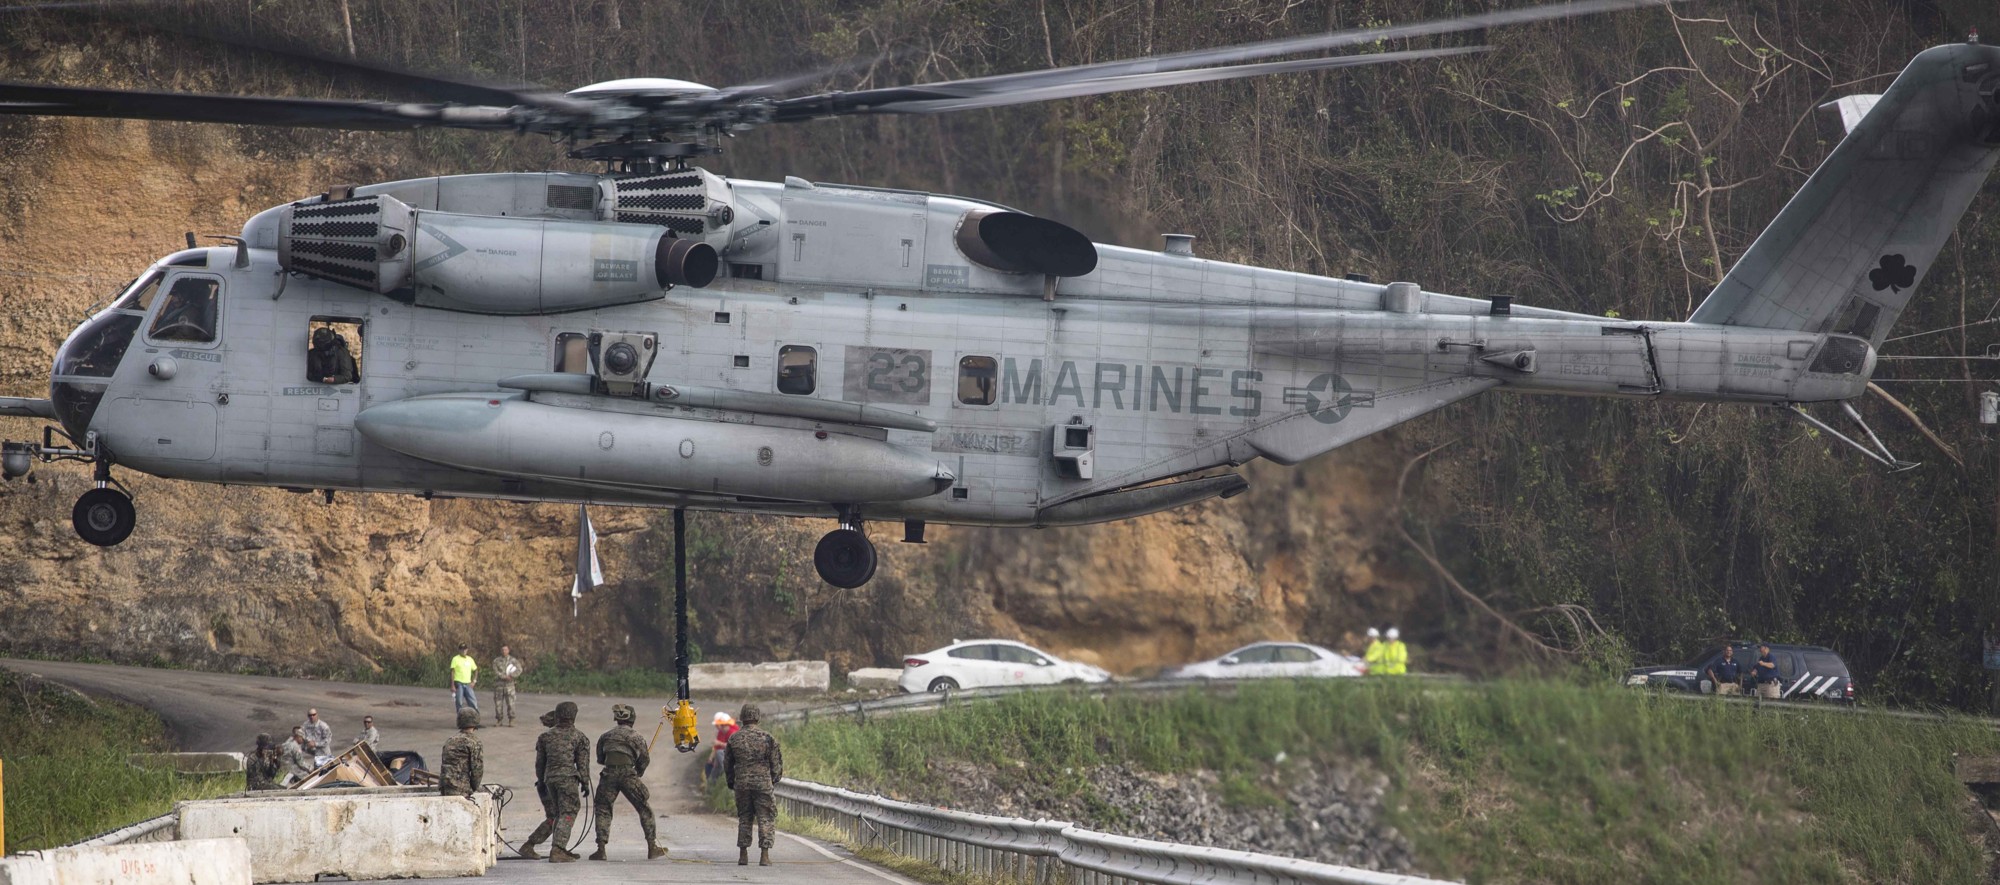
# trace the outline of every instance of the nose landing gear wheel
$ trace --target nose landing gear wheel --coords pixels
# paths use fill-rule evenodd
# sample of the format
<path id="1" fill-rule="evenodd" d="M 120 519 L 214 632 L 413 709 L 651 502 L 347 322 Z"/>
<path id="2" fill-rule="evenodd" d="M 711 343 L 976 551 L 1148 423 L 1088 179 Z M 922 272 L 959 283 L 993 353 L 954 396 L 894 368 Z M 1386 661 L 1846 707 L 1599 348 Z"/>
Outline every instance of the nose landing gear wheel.
<path id="1" fill-rule="evenodd" d="M 856 588 L 868 582 L 876 571 L 877 559 L 875 547 L 860 530 L 843 528 L 828 533 L 818 542 L 814 554 L 814 565 L 820 577 L 829 584 L 844 589 Z"/>
<path id="2" fill-rule="evenodd" d="M 72 511 L 73 527 L 79 536 L 93 545 L 107 547 L 119 544 L 130 535 L 136 525 L 136 513 L 130 498 L 118 490 L 106 487 L 93 489 L 80 496 Z"/>

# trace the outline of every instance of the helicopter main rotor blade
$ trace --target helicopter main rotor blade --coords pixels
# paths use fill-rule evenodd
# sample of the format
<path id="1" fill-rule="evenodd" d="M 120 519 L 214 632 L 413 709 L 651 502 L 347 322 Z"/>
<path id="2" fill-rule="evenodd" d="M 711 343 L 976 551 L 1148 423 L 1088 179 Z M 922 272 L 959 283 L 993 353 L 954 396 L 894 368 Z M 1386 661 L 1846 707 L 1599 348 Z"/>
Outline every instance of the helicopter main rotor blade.
<path id="1" fill-rule="evenodd" d="M 496 130 L 516 129 L 521 124 L 512 108 L 246 96 L 230 96 L 50 86 L 0 81 L 0 114 L 120 118 L 381 131 L 394 131 L 436 127 Z"/>
<path id="2" fill-rule="evenodd" d="M 1058 87 L 1080 82 L 1233 64 L 1262 58 L 1372 44 L 1382 41 L 1429 36 L 1671 4 L 1680 0 L 1582 0 L 1408 24 L 1355 29 L 1147 57 L 909 86 L 819 94 L 775 102 L 775 120 L 792 121 L 853 113 L 880 112 L 891 103 L 929 100 L 968 99 L 1035 90 L 1061 91 Z"/>
<path id="3" fill-rule="evenodd" d="M 1492 51 L 1489 45 L 1330 57 L 1117 76 L 1044 86 L 1020 91 L 965 97 L 926 98 L 892 102 L 862 109 L 869 113 L 939 113 L 997 107 L 1075 97 L 1262 76 L 1464 55 Z"/>

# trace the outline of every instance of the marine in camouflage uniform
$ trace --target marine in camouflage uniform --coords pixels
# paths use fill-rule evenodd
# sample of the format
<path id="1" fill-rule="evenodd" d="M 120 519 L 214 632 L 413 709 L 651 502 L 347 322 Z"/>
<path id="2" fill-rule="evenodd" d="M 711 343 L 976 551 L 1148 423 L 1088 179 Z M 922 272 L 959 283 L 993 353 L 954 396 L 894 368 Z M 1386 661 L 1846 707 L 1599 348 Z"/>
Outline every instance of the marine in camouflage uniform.
<path id="1" fill-rule="evenodd" d="M 739 865 L 747 865 L 753 825 L 757 831 L 757 843 L 760 849 L 760 865 L 770 865 L 769 851 L 774 842 L 775 814 L 774 788 L 782 781 L 783 767 L 782 754 L 777 739 L 758 725 L 762 714 L 755 704 L 746 704 L 738 717 L 742 727 L 729 740 L 726 753 L 727 762 L 726 771 L 728 785 L 734 792 L 739 825 L 738 829 Z"/>
<path id="2" fill-rule="evenodd" d="M 269 734 L 258 734 L 256 741 L 256 748 L 246 762 L 246 788 L 253 791 L 278 789 L 277 780 L 283 765 L 281 752 L 277 746 L 273 745 Z"/>
<path id="3" fill-rule="evenodd" d="M 536 747 L 535 773 L 544 793 L 545 811 L 550 815 L 553 840 L 549 856 L 551 862 L 570 862 L 578 859 L 568 848 L 576 815 L 581 807 L 580 788 L 583 795 L 588 795 L 587 770 L 591 760 L 589 739 L 574 727 L 577 704 L 566 701 L 558 705 L 554 713 L 555 726 L 539 736 Z M 530 847 L 538 840 L 531 840 Z"/>
<path id="4" fill-rule="evenodd" d="M 493 692 L 496 724 L 512 728 L 514 717 L 514 706 L 517 695 L 517 680 L 523 669 L 518 659 L 511 655 L 509 647 L 503 646 L 501 655 L 492 660 L 490 665 L 497 678 Z"/>
<path id="5" fill-rule="evenodd" d="M 483 748 L 475 733 L 480 726 L 480 718 L 476 710 L 466 710 L 459 713 L 457 722 L 460 732 L 444 744 L 439 780 L 440 795 L 469 797 L 480 787 L 483 775 Z"/>
<path id="6" fill-rule="evenodd" d="M 555 820 L 558 815 L 558 808 L 540 775 L 542 766 L 538 762 L 536 787 L 537 797 L 544 810 L 545 815 L 543 820 L 519 849 L 519 856 L 526 859 L 539 859 L 543 856 L 535 851 L 535 847 L 552 836 Z M 556 713 L 552 710 L 540 715 L 539 720 L 545 729 L 545 734 L 553 730 L 556 724 Z"/>
<path id="7" fill-rule="evenodd" d="M 631 728 L 637 715 L 630 705 L 619 704 L 613 706 L 614 728 L 601 735 L 596 744 L 597 761 L 602 767 L 593 804 L 596 827 L 597 850 L 589 857 L 593 860 L 606 860 L 612 825 L 614 802 L 621 793 L 629 800 L 639 818 L 646 840 L 649 860 L 664 856 L 668 851 L 657 844 L 655 816 L 650 806 L 649 792 L 642 778 L 650 760 L 646 741 Z"/>

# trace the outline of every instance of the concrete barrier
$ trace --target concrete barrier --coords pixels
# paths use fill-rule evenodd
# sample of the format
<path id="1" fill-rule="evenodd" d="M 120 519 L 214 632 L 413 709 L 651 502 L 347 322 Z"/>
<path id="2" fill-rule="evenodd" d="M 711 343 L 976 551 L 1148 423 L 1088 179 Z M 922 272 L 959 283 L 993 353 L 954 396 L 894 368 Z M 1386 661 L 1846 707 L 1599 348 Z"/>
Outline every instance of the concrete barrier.
<path id="1" fill-rule="evenodd" d="M 847 675 L 847 681 L 853 688 L 864 691 L 875 690 L 892 690 L 897 688 L 903 672 L 901 669 L 883 668 L 863 668 L 851 671 Z"/>
<path id="2" fill-rule="evenodd" d="M 178 773 L 191 774 L 209 774 L 239 772 L 245 771 L 245 755 L 239 752 L 173 752 L 169 753 L 137 753 L 128 756 L 128 763 L 135 767 L 154 769 L 170 769 Z"/>
<path id="3" fill-rule="evenodd" d="M 497 861 L 497 810 L 490 795 L 478 792 L 471 799 L 393 791 L 315 791 L 257 794 L 236 798 L 182 803 L 177 810 L 179 835 L 185 840 L 237 835 L 248 843 L 254 882 L 309 882 L 320 876 L 343 876 L 352 880 L 481 876 Z"/>
<path id="4" fill-rule="evenodd" d="M 758 663 L 716 663 L 696 664 L 691 667 L 690 681 L 704 693 L 721 694 L 752 694 L 772 692 L 827 692 L 830 687 L 830 667 L 825 661 L 787 661 Z"/>
<path id="5" fill-rule="evenodd" d="M 141 883 L 173 883 L 177 885 L 249 885 L 253 881 L 251 853 L 243 838 L 215 838 L 185 841 L 69 847 L 28 853 L 0 860 L 0 885 L 137 885 Z"/>

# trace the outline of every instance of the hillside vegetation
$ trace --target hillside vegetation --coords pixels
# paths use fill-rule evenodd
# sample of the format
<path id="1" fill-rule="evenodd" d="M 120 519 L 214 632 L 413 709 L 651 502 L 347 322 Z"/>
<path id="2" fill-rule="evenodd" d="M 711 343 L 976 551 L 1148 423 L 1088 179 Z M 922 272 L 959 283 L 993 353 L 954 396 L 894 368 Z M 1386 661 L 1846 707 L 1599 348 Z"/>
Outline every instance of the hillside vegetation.
<path id="1" fill-rule="evenodd" d="M 1146 803 L 1126 800 L 1108 780 L 1124 767 L 1173 778 L 1159 802 L 1197 781 L 1214 782 L 1230 805 L 1270 805 L 1295 828 L 1337 824 L 1285 800 L 1290 784 L 1321 779 L 1360 783 L 1379 772 L 1388 783 L 1382 814 L 1413 846 L 1415 867 L 1425 873 L 1480 882 L 1975 882 L 1989 874 L 1984 815 L 1952 774 L 1952 754 L 2000 752 L 2000 737 L 1981 722 L 1929 723 L 1826 711 L 1774 714 L 1743 703 L 1700 702 L 1636 691 L 1529 680 L 1451 687 L 1396 679 L 1250 684 L 1227 693 L 1197 688 L 1166 699 L 1044 691 L 866 722 L 821 720 L 781 730 L 789 776 L 974 811 L 998 811 L 1030 817 L 1069 812 L 1080 825 L 1154 839 L 1177 835 Z"/>
<path id="2" fill-rule="evenodd" d="M 1978 706 L 1991 685 L 1977 655 L 2000 615 L 2000 449 L 1972 418 L 1982 363 L 1883 363 L 1925 381 L 1889 380 L 1858 405 L 1894 451 L 1925 466 L 1893 476 L 1785 417 L 1748 408 L 1488 395 L 1295 470 L 1253 465 L 1245 497 L 1123 524 L 1063 531 L 944 530 L 923 550 L 888 545 L 882 577 L 861 592 L 834 592 L 812 578 L 805 554 L 826 523 L 698 516 L 697 639 L 714 658 L 825 657 L 841 667 L 885 663 L 956 636 L 999 633 L 1126 669 L 1212 655 L 1246 639 L 1293 636 L 1341 645 L 1370 623 L 1400 622 L 1427 664 L 1679 658 L 1723 634 L 1831 644 L 1856 668 L 1868 699 Z M 1151 248 L 1163 230 L 1196 234 L 1201 255 L 1307 271 L 1414 280 L 1428 289 L 1629 318 L 1683 319 L 1829 151 L 1811 109 L 1837 95 L 1881 89 L 1917 50 L 2000 25 L 1992 5 L 1964 0 L 1731 0 L 1437 39 L 1495 46 L 1483 55 L 911 119 L 863 119 L 766 129 L 732 141 L 711 166 L 728 175 L 817 179 L 971 194 L 1066 220 L 1101 240 Z M 608 518 L 607 558 L 617 582 L 566 621 L 568 510 L 460 502 L 342 500 L 327 508 L 275 492 L 145 483 L 142 527 L 120 552 L 85 550 L 61 522 L 84 477 L 51 470 L 58 483 L 0 490 L 2 647 L 232 667 L 397 667 L 466 639 L 595 666 L 665 665 L 660 521 L 644 514 Z M 689 3 L 354 0 L 337 4 L 188 2 L 137 12 L 450 74 L 571 86 L 627 75 L 681 76 L 722 85 L 861 59 L 829 82 L 844 89 L 1070 64 L 1521 5 L 1497 0 L 1256 0 L 1184 3 L 819 0 Z M 191 229 L 228 230 L 259 208 L 343 182 L 509 169 L 582 168 L 545 141 L 462 134 L 387 135 L 20 118 L 0 122 L 0 269 L 19 281 L 0 324 L 0 391 L 34 395 L 55 345 L 82 309 Z M 371 96 L 377 84 L 114 22 L 91 10 L 12 13 L 0 20 L 0 76 L 82 85 Z M 1994 341 L 2000 229 L 1990 194 L 1977 200 L 1885 351 L 1890 356 L 1961 356 Z M 8 437 L 36 434 L 31 422 L 7 421 Z M 1436 450 L 1399 485 L 1405 463 Z"/>
<path id="3" fill-rule="evenodd" d="M 168 812 L 176 800 L 210 797 L 244 789 L 243 775 L 184 776 L 167 769 L 141 769 L 128 764 L 129 753 L 171 750 L 160 719 L 141 709 L 114 701 L 91 698 L 65 687 L 0 669 L 0 765 L 4 771 L 7 852 L 16 852 L 61 846 Z"/>

